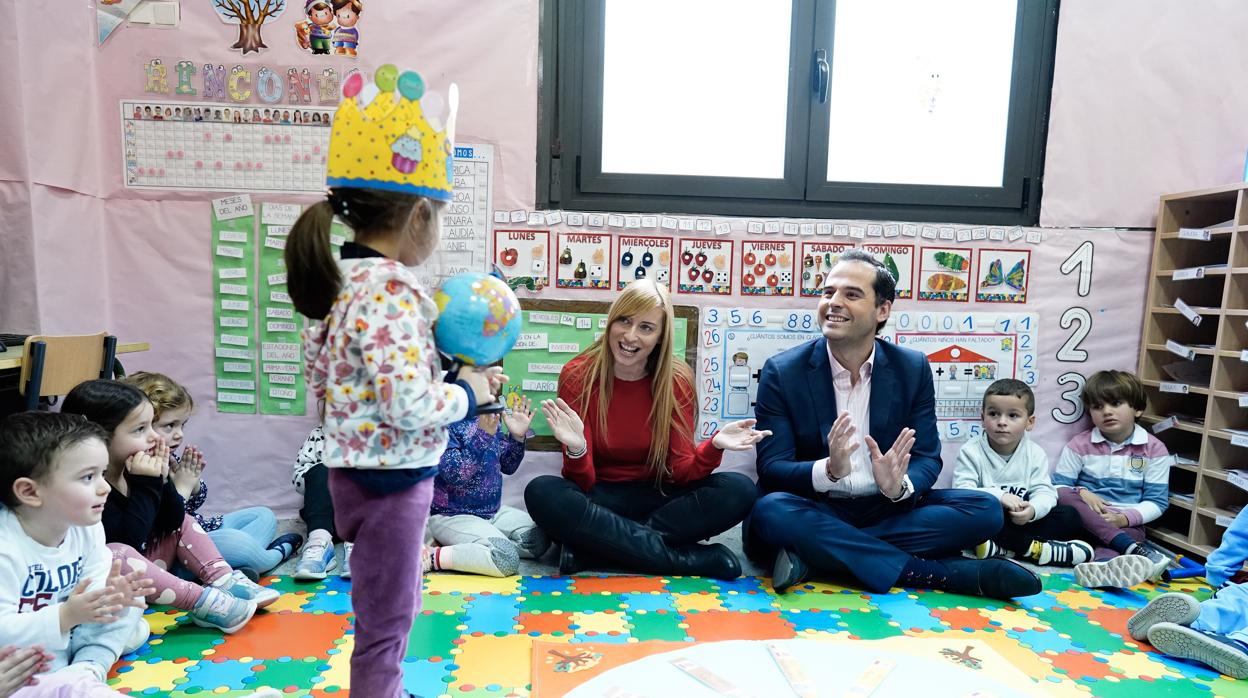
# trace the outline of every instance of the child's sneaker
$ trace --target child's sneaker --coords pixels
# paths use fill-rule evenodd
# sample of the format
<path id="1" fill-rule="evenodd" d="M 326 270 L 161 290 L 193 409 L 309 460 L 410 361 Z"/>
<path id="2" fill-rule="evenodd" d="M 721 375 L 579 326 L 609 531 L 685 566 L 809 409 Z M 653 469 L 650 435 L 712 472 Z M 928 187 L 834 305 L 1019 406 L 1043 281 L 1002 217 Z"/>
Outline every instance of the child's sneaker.
<path id="1" fill-rule="evenodd" d="M 305 546 L 293 577 L 297 580 L 323 580 L 329 571 L 334 570 L 338 563 L 335 558 L 333 545 L 317 540 L 310 540 Z"/>
<path id="2" fill-rule="evenodd" d="M 974 558 L 980 560 L 992 558 L 1002 558 L 1009 557 L 1008 551 L 1003 547 L 991 540 L 987 540 L 975 547 L 974 552 Z"/>
<path id="3" fill-rule="evenodd" d="M 1064 567 L 1073 567 L 1088 562 L 1093 559 L 1094 551 L 1090 544 L 1077 540 L 1069 541 L 1043 541 L 1037 561 L 1038 565 L 1050 565 Z"/>
<path id="4" fill-rule="evenodd" d="M 292 532 L 280 536 L 275 539 L 268 545 L 266 549 L 279 551 L 281 555 L 281 561 L 283 562 L 290 558 L 297 551 L 298 551 L 304 540 L 302 535 Z"/>
<path id="5" fill-rule="evenodd" d="M 1109 560 L 1101 562 L 1088 562 L 1076 565 L 1074 569 L 1077 583 L 1087 588 L 1127 588 L 1140 584 L 1149 579 L 1155 564 L 1147 557 L 1140 555 L 1120 555 Z"/>
<path id="6" fill-rule="evenodd" d="M 1147 633 L 1149 643 L 1159 651 L 1167 655 L 1185 659 L 1195 660 L 1213 668 L 1223 674 L 1238 679 L 1248 678 L 1248 655 L 1241 644 L 1223 636 L 1211 633 L 1207 633 L 1173 623 L 1163 622 L 1152 626 Z"/>
<path id="7" fill-rule="evenodd" d="M 1186 594 L 1173 592 L 1159 595 L 1151 600 L 1146 606 L 1134 614 L 1128 621 L 1127 627 L 1130 635 L 1133 639 L 1141 641 L 1147 640 L 1149 630 L 1158 623 L 1172 623 L 1185 626 L 1189 625 L 1197 619 L 1200 613 L 1199 604 L 1196 599 Z"/>
<path id="8" fill-rule="evenodd" d="M 252 617 L 257 609 L 255 603 L 238 598 L 213 586 L 207 586 L 189 614 L 191 621 L 200 626 L 216 628 L 228 634 L 233 633 L 242 628 Z"/>
<path id="9" fill-rule="evenodd" d="M 340 576 L 344 579 L 350 579 L 351 577 L 350 561 L 353 548 L 353 543 L 348 542 L 344 542 L 343 547 L 344 550 L 342 566 Z"/>
<path id="10" fill-rule="evenodd" d="M 280 598 L 280 592 L 274 589 L 257 584 L 246 577 L 242 572 L 235 570 L 229 575 L 223 577 L 213 582 L 213 586 L 238 598 L 255 603 L 258 608 L 263 608 L 271 604 Z"/>
<path id="11" fill-rule="evenodd" d="M 1149 576 L 1149 580 L 1153 581 L 1157 581 L 1161 580 L 1172 562 L 1171 558 L 1165 554 L 1151 547 L 1139 544 L 1133 544 L 1128 550 L 1128 554 L 1140 555 L 1146 557 L 1154 564 Z"/>

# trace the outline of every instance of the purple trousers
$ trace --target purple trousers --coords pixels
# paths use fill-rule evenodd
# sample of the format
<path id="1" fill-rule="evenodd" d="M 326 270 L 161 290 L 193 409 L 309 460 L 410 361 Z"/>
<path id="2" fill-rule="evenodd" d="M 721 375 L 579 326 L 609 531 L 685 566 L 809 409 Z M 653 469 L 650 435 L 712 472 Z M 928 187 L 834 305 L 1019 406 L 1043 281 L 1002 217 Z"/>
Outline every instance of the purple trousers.
<path id="1" fill-rule="evenodd" d="M 378 494 L 354 481 L 342 469 L 330 469 L 329 486 L 334 505 L 335 528 L 342 539 L 354 543 L 351 560 L 355 643 L 350 662 L 350 687 L 353 695 L 381 698 L 399 698 L 404 697 L 402 665 L 414 619 L 420 610 L 422 585 L 421 550 L 433 492 L 434 478 L 429 477 L 400 492 Z"/>
<path id="2" fill-rule="evenodd" d="M 1079 515 L 1084 528 L 1096 539 L 1107 544 L 1120 534 L 1125 533 L 1136 542 L 1143 542 L 1145 538 L 1144 526 L 1137 526 L 1120 528 L 1106 521 L 1085 502 L 1073 488 L 1058 487 L 1058 503 L 1073 507 Z M 1101 561 L 1115 557 L 1120 553 L 1106 546 L 1098 546 L 1095 552 L 1094 560 Z M 1116 508 L 1110 507 L 1114 511 L 1121 511 Z"/>

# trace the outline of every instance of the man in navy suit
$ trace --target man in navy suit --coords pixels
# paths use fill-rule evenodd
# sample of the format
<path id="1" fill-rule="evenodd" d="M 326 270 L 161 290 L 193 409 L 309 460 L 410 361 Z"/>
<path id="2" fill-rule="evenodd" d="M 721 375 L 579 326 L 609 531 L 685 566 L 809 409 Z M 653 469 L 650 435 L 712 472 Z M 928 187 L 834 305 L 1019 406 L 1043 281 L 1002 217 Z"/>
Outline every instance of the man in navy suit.
<path id="1" fill-rule="evenodd" d="M 757 446 L 759 483 L 764 492 L 746 522 L 746 546 L 752 557 L 774 564 L 773 585 L 778 593 L 804 581 L 811 573 L 854 576 L 871 592 L 884 593 L 894 586 L 922 587 L 1006 599 L 1041 592 L 1041 580 L 1025 568 L 1005 559 L 962 559 L 960 551 L 994 535 L 1003 525 L 1001 506 L 990 494 L 966 490 L 931 489 L 942 469 L 932 376 L 925 355 L 875 338 L 888 319 L 895 296 L 895 280 L 885 267 L 864 252 L 854 250 L 843 254 L 826 281 L 818 309 L 823 336 L 768 359 L 760 375 L 756 405 L 757 428 L 774 434 Z"/>

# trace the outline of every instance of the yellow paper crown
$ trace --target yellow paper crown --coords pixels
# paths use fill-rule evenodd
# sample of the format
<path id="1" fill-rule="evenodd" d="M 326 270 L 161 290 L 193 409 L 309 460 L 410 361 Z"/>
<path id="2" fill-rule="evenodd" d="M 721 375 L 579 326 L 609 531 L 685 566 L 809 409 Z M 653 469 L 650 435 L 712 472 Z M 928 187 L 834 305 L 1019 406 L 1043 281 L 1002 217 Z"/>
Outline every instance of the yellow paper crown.
<path id="1" fill-rule="evenodd" d="M 458 98 L 457 88 L 453 83 L 449 88 L 447 103 L 449 111 L 445 127 L 426 119 L 420 103 L 425 91 L 424 80 L 414 71 L 405 71 L 401 75 L 394 65 L 386 64 L 376 70 L 373 84 L 365 88 L 362 75 L 355 73 L 343 84 L 343 98 L 337 110 L 332 126 L 327 169 L 327 184 L 331 187 L 371 188 L 408 193 L 446 201 L 452 198 L 452 162 L 454 127 Z"/>

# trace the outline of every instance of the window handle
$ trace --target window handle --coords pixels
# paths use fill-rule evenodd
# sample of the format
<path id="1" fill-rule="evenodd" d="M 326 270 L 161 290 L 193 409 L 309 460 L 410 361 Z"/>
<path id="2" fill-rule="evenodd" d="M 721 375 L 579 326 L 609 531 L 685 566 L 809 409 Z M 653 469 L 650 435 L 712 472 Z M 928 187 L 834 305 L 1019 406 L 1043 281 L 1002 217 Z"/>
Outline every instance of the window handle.
<path id="1" fill-rule="evenodd" d="M 824 49 L 816 49 L 814 56 L 814 69 L 812 75 L 812 90 L 816 93 L 820 104 L 826 104 L 828 99 L 829 86 L 830 80 L 830 69 L 827 57 L 827 51 Z"/>

